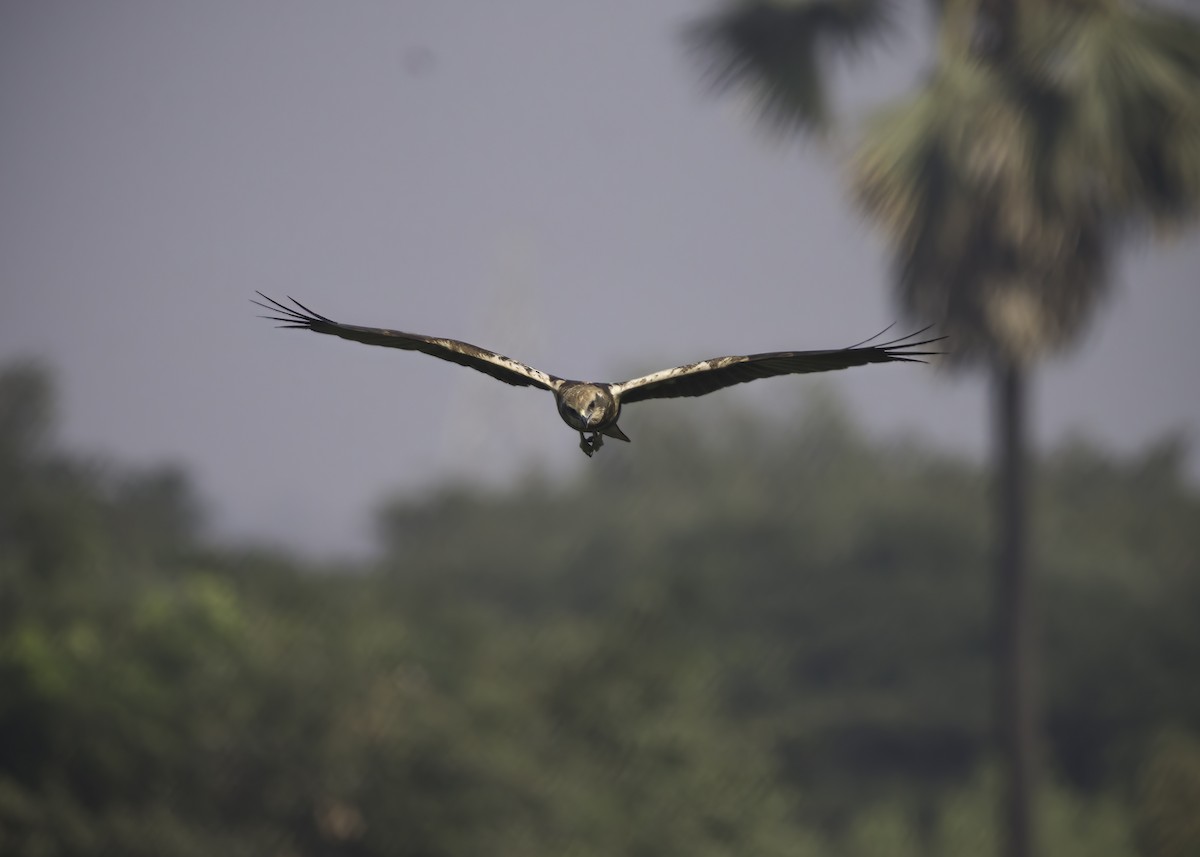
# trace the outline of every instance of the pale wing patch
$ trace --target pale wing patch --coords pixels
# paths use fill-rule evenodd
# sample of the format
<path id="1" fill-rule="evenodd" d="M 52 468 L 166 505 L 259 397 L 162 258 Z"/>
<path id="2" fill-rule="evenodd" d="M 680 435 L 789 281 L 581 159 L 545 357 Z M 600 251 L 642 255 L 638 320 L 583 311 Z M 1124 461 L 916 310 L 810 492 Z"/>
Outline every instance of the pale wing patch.
<path id="1" fill-rule="evenodd" d="M 705 360 L 694 363 L 662 370 L 624 382 L 610 385 L 614 394 L 619 395 L 625 391 L 676 378 L 717 370 L 734 364 L 747 362 L 750 357 L 743 355 L 714 358 Z"/>
<path id="2" fill-rule="evenodd" d="M 550 390 L 556 390 L 563 384 L 562 380 L 522 362 L 464 342 L 450 339 L 427 337 L 427 341 L 449 350 L 484 361 L 532 379 Z"/>

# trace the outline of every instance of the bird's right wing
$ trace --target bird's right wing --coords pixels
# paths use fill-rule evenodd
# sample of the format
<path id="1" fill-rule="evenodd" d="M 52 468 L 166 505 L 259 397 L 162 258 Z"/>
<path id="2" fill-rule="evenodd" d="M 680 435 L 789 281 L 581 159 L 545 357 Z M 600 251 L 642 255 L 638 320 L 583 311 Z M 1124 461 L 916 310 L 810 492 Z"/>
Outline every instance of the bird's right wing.
<path id="1" fill-rule="evenodd" d="M 919 350 L 924 346 L 940 341 L 946 337 L 918 338 L 927 328 L 908 336 L 871 346 L 861 343 L 846 349 L 778 352 L 720 357 L 659 371 L 636 379 L 611 385 L 612 390 L 625 403 L 664 398 L 700 396 L 727 387 L 763 378 L 783 375 L 824 372 L 874 363 L 897 362 L 926 362 L 920 358 L 937 355 L 941 352 Z"/>
<path id="2" fill-rule="evenodd" d="M 282 327 L 310 330 L 368 344 L 417 351 L 474 369 L 506 383 L 516 386 L 533 386 L 556 391 L 564 380 L 523 363 L 465 342 L 386 329 L 342 324 L 315 313 L 293 298 L 289 298 L 298 309 L 288 307 L 257 291 L 270 305 L 252 299 L 253 303 L 274 314 L 262 317 L 281 323 Z"/>

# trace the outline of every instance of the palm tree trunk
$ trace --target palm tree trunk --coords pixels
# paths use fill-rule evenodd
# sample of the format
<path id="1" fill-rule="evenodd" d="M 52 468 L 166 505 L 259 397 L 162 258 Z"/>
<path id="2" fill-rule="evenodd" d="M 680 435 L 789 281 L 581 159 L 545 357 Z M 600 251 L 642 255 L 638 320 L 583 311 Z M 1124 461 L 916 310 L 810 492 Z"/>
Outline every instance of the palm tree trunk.
<path id="1" fill-rule="evenodd" d="M 1001 357 L 993 367 L 995 393 L 997 538 L 995 576 L 995 658 L 996 680 L 995 714 L 999 740 L 1002 771 L 1001 837 L 1004 857 L 1030 857 L 1033 852 L 1033 823 L 1032 814 L 1036 745 L 1034 688 L 1035 683 L 1030 580 L 1027 558 L 1028 491 L 1026 441 L 1026 380 L 1023 367 Z"/>

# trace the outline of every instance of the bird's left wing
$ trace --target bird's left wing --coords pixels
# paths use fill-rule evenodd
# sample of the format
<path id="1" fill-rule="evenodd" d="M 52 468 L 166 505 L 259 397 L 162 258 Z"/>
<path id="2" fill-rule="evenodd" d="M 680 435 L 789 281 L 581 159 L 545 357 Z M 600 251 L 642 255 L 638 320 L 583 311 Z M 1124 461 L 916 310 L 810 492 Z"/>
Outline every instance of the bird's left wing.
<path id="1" fill-rule="evenodd" d="M 342 324 L 315 313 L 293 298 L 289 298 L 298 309 L 288 307 L 257 291 L 270 305 L 252 299 L 252 303 L 274 313 L 264 318 L 280 322 L 283 327 L 306 329 L 363 343 L 416 351 L 475 369 L 501 381 L 516 386 L 535 386 L 554 391 L 563 383 L 561 379 L 523 363 L 465 342 L 386 329 Z"/>
<path id="2" fill-rule="evenodd" d="M 623 404 L 651 399 L 699 396 L 734 385 L 768 377 L 830 371 L 874 363 L 897 362 L 927 362 L 922 359 L 942 352 L 918 350 L 946 337 L 936 337 L 920 340 L 919 336 L 930 328 L 926 328 L 902 338 L 871 346 L 863 344 L 843 349 L 779 352 L 719 357 L 656 372 L 642 377 L 611 385 L 613 393 L 619 396 Z"/>

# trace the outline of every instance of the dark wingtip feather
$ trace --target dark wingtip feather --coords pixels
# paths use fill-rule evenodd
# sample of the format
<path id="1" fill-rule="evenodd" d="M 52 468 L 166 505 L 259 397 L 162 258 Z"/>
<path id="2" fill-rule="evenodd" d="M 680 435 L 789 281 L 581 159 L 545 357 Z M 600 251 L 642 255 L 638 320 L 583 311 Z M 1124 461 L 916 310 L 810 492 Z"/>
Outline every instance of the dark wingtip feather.
<path id="1" fill-rule="evenodd" d="M 260 315 L 256 317 L 268 320 L 287 323 L 297 323 L 297 319 L 292 317 L 282 317 L 275 315 Z"/>
<path id="2" fill-rule="evenodd" d="M 880 332 L 869 338 L 848 347 L 843 350 L 873 350 L 890 354 L 893 350 L 916 348 L 946 339 L 948 337 L 943 336 L 924 339 L 918 339 L 921 335 L 932 329 L 934 325 L 930 324 L 916 331 L 894 339 L 872 345 L 868 345 L 896 325 L 893 323 Z M 930 352 L 933 354 L 941 352 Z"/>
<path id="3" fill-rule="evenodd" d="M 924 364 L 928 364 L 929 361 L 913 356 L 902 356 L 890 353 L 888 355 L 891 362 L 908 362 Z"/>
<path id="4" fill-rule="evenodd" d="M 866 345 L 881 336 L 894 325 L 890 325 L 878 334 L 844 350 L 851 351 L 868 352 L 873 355 L 872 363 L 878 360 L 927 363 L 928 361 L 916 358 L 944 355 L 944 351 L 920 351 L 916 349 L 946 340 L 947 336 L 937 336 L 921 339 L 920 337 L 935 326 L 930 324 L 902 337 L 873 345 Z"/>
<path id="5" fill-rule="evenodd" d="M 261 302 L 256 300 L 251 299 L 250 302 L 254 305 L 273 313 L 280 312 L 277 308 Z"/>
<path id="6" fill-rule="evenodd" d="M 282 311 L 289 314 L 295 314 L 295 311 L 261 292 L 256 290 L 256 293 L 274 307 L 274 311 Z M 260 306 L 264 306 L 259 302 L 250 300 Z M 271 307 L 266 308 L 271 309 Z"/>
<path id="7" fill-rule="evenodd" d="M 251 299 L 252 303 L 272 313 L 282 313 L 287 317 L 292 319 L 303 318 L 301 314 L 290 308 L 259 292 L 258 294 L 268 302 L 267 304 Z"/>
<path id="8" fill-rule="evenodd" d="M 313 311 L 297 300 L 289 295 L 288 298 L 290 300 L 313 318 L 328 323 L 335 323 L 329 319 Z"/>
<path id="9" fill-rule="evenodd" d="M 260 317 L 270 320 L 281 322 L 288 326 L 310 329 L 316 323 L 337 324 L 331 320 L 311 310 L 293 298 L 289 297 L 303 312 L 289 307 L 259 291 L 255 292 L 268 303 L 251 299 L 251 303 L 264 309 L 273 314 Z"/>
<path id="10" fill-rule="evenodd" d="M 848 346 L 847 350 L 858 348 L 864 346 L 880 337 L 895 326 L 896 322 L 893 322 L 876 334 L 855 344 Z"/>
<path id="11" fill-rule="evenodd" d="M 929 324 L 922 328 L 911 333 L 893 340 L 879 344 L 875 347 L 886 349 L 893 348 L 908 348 L 917 347 L 930 342 L 938 341 L 947 337 L 942 336 L 920 341 L 913 341 L 933 328 L 934 324 Z"/>

